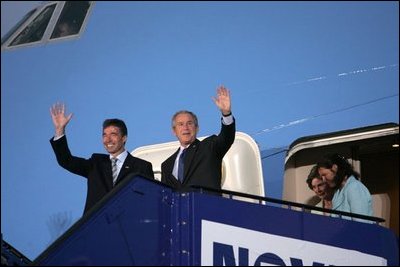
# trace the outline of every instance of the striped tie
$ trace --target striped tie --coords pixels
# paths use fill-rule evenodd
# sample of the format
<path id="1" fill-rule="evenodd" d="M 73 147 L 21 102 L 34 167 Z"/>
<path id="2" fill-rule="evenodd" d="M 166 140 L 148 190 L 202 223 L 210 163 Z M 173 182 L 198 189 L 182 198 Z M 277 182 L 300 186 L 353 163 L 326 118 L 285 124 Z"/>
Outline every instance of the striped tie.
<path id="1" fill-rule="evenodd" d="M 114 187 L 117 179 L 118 174 L 117 165 L 117 163 L 118 159 L 116 158 L 111 158 L 112 166 L 112 173 L 113 181 L 113 185 Z"/>

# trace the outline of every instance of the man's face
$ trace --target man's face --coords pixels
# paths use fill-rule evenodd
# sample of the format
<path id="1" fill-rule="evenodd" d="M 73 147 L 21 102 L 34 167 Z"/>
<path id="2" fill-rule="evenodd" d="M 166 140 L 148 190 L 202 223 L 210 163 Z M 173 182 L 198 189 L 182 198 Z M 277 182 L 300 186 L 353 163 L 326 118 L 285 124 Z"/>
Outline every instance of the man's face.
<path id="1" fill-rule="evenodd" d="M 182 145 L 185 146 L 189 145 L 196 139 L 197 131 L 198 133 L 198 128 L 195 124 L 195 122 L 193 118 L 190 114 L 184 113 L 183 113 L 176 116 L 174 125 L 173 130 L 174 133 Z"/>
<path id="2" fill-rule="evenodd" d="M 120 153 L 124 151 L 124 146 L 127 139 L 127 136 L 122 136 L 121 132 L 119 128 L 114 126 L 109 126 L 103 129 L 103 137 L 102 135 L 103 140 L 103 144 L 108 153 L 114 156 L 116 156 L 120 154 Z"/>

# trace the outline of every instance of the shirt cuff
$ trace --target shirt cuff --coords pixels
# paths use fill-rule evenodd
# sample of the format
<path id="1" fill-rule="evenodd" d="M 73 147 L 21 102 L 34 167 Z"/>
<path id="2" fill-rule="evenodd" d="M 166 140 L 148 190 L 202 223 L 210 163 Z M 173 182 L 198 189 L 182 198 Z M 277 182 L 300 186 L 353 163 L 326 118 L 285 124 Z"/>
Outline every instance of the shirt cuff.
<path id="1" fill-rule="evenodd" d="M 53 141 L 56 141 L 62 138 L 65 134 L 58 136 L 54 136 Z"/>
<path id="2" fill-rule="evenodd" d="M 222 123 L 225 125 L 231 125 L 233 122 L 234 121 L 233 116 L 231 113 L 230 115 L 226 116 L 222 116 Z"/>

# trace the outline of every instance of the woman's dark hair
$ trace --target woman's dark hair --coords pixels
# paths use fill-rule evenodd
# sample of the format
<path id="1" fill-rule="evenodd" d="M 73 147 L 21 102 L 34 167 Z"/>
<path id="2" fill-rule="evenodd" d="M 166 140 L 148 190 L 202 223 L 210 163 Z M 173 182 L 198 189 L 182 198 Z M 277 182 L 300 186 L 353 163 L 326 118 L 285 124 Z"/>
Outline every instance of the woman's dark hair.
<path id="1" fill-rule="evenodd" d="M 321 161 L 317 163 L 317 169 L 322 168 L 328 169 L 332 169 L 333 165 L 337 165 L 337 171 L 334 179 L 336 186 L 335 190 L 336 189 L 340 188 L 341 185 L 343 181 L 346 176 L 348 177 L 352 175 L 357 179 L 359 179 L 360 175 L 355 171 L 353 169 L 349 162 L 342 156 L 340 154 L 334 153 L 335 154 L 331 154 L 325 155 Z"/>
<path id="2" fill-rule="evenodd" d="M 308 186 L 311 190 L 313 190 L 312 185 L 312 181 L 314 178 L 318 178 L 318 179 L 322 180 L 322 179 L 319 174 L 317 165 L 313 166 L 306 180 L 306 182 Z"/>
<path id="3" fill-rule="evenodd" d="M 127 128 L 125 124 L 122 120 L 114 118 L 115 119 L 106 119 L 103 123 L 103 130 L 108 127 L 110 126 L 114 126 L 120 129 L 122 136 L 127 136 Z"/>

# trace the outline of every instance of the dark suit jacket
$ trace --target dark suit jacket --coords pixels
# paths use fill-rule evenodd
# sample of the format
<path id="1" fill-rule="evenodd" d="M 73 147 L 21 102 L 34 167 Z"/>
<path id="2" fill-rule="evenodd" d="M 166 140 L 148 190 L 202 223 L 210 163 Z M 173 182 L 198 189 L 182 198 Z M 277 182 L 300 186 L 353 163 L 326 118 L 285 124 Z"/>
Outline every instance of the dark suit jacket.
<path id="1" fill-rule="evenodd" d="M 51 137 L 50 142 L 55 153 L 58 162 L 60 166 L 73 173 L 87 178 L 87 194 L 84 214 L 109 192 L 113 189 L 112 180 L 112 176 L 111 161 L 109 155 L 105 154 L 94 154 L 88 159 L 73 156 L 68 147 L 66 136 L 65 135 L 56 141 L 54 141 Z M 128 155 L 117 178 L 117 184 L 132 173 L 137 173 L 145 177 L 154 179 L 154 175 L 151 163 L 135 157 L 128 153 Z"/>
<path id="2" fill-rule="evenodd" d="M 233 143 L 235 138 L 235 121 L 230 125 L 224 125 L 222 122 L 221 130 L 218 136 L 214 135 L 208 137 L 202 141 L 196 139 L 187 149 L 184 162 L 184 181 L 182 183 L 174 177 L 172 173 L 175 161 L 179 151 L 179 149 L 172 155 L 168 159 L 163 162 L 161 167 L 162 173 L 161 181 L 166 184 L 174 188 L 184 191 L 195 185 L 195 186 L 208 187 L 219 190 L 221 189 L 221 177 L 222 159 Z"/>

